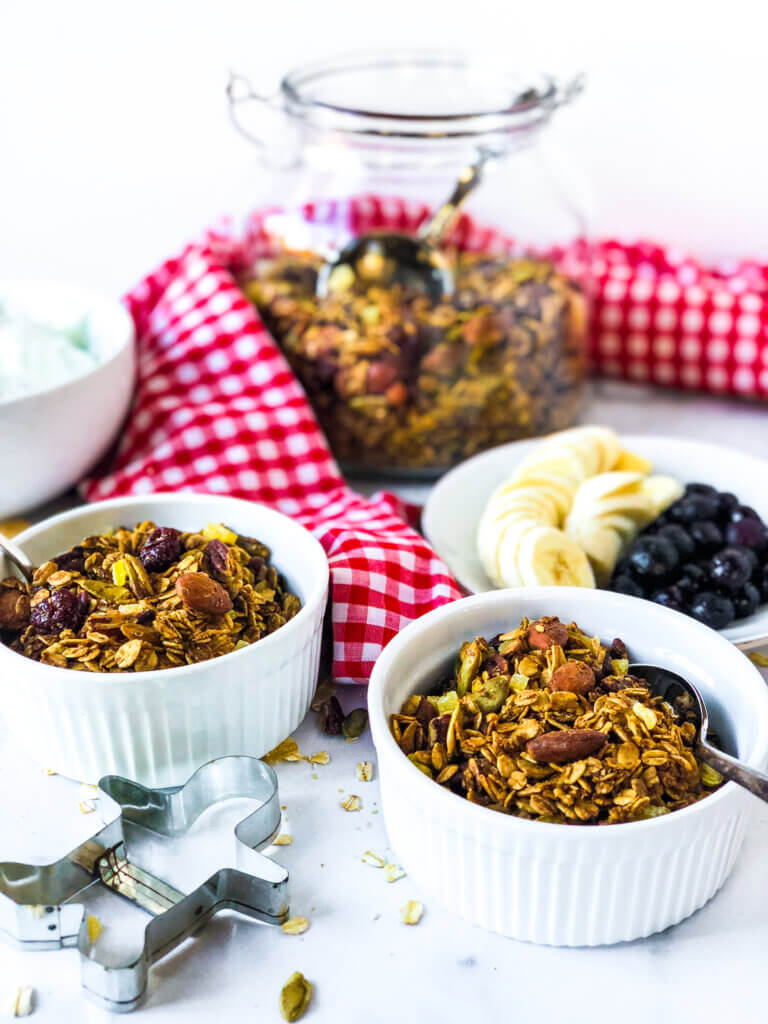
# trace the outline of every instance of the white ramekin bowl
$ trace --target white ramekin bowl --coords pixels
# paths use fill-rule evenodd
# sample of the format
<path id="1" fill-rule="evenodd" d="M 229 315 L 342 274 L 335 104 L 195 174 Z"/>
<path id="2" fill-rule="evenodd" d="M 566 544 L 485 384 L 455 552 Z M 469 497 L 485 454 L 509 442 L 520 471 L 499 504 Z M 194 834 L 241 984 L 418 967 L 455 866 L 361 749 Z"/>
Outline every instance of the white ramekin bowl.
<path id="1" fill-rule="evenodd" d="M 37 565 L 93 534 L 146 520 L 187 531 L 199 530 L 209 522 L 222 522 L 238 532 L 260 539 L 272 549 L 272 563 L 303 602 L 300 612 L 280 629 L 240 651 L 194 665 L 141 673 L 89 673 L 38 664 L 0 644 L 0 710 L 16 742 L 44 766 L 72 778 L 95 783 L 102 775 L 116 773 L 153 787 L 180 784 L 208 759 L 231 754 L 263 755 L 293 731 L 305 716 L 316 685 L 329 573 L 325 551 L 307 530 L 275 511 L 238 499 L 190 493 L 116 499 L 74 509 L 31 527 L 15 538 Z M 0 579 L 10 574 L 10 566 L 0 558 Z"/>
<path id="2" fill-rule="evenodd" d="M 127 412 L 133 390 L 135 373 L 134 324 L 122 303 L 70 285 L 28 281 L 0 281 L 0 300 L 40 320 L 73 323 L 86 318 L 90 340 L 99 359 L 92 369 L 67 382 L 32 394 L 0 401 L 0 518 L 7 517 L 34 507 L 59 494 L 81 479 L 109 448 Z"/>
<path id="3" fill-rule="evenodd" d="M 403 865 L 429 898 L 476 924 L 516 939 L 561 946 L 598 945 L 647 936 L 685 919 L 714 895 L 728 876 L 740 847 L 753 798 L 733 782 L 689 808 L 640 822 L 600 827 L 555 825 L 517 819 L 473 804 L 428 779 L 401 753 L 389 731 L 388 718 L 412 692 L 422 692 L 451 666 L 461 642 L 481 635 L 489 637 L 517 625 L 524 616 L 556 615 L 607 641 L 620 636 L 628 645 L 631 660 L 670 667 L 697 684 L 706 699 L 714 727 L 749 765 L 763 767 L 768 757 L 768 687 L 747 658 L 719 634 L 682 615 L 648 602 L 608 592 L 565 588 L 534 588 L 478 594 L 438 609 L 413 622 L 389 643 L 376 663 L 369 691 L 370 722 L 377 751 L 384 816 L 390 840 Z"/>

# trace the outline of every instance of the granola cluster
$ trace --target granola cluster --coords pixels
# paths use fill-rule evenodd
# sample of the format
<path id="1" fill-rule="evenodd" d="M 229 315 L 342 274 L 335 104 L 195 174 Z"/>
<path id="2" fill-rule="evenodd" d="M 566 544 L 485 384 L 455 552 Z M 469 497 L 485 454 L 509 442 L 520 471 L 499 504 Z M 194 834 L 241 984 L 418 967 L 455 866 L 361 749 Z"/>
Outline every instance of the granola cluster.
<path id="1" fill-rule="evenodd" d="M 132 529 L 124 527 L 84 539 L 82 543 L 44 563 L 35 572 L 31 587 L 13 576 L 0 582 L 0 635 L 11 648 L 32 659 L 55 666 L 95 672 L 147 671 L 201 662 L 247 646 L 278 629 L 301 609 L 299 598 L 287 591 L 276 569 L 268 563 L 269 549 L 258 540 L 239 535 L 222 524 L 210 524 L 198 533 L 189 533 L 143 521 Z"/>
<path id="2" fill-rule="evenodd" d="M 418 469 L 447 467 L 481 450 L 506 441 L 552 432 L 570 425 L 578 416 L 584 375 L 585 304 L 579 288 L 545 261 L 500 258 L 486 253 L 459 253 L 454 256 L 455 293 L 435 304 L 419 291 L 366 278 L 366 266 L 350 270 L 347 285 L 318 300 L 315 289 L 320 257 L 307 253 L 289 253 L 255 267 L 255 277 L 243 281 L 244 291 L 257 307 L 305 388 L 336 456 L 347 465 Z"/>
<path id="3" fill-rule="evenodd" d="M 652 817 L 682 808 L 704 797 L 723 780 L 714 770 L 698 762 L 692 751 L 695 734 L 693 723 L 680 720 L 671 706 L 652 694 L 644 681 L 629 674 L 625 647 L 618 639 L 608 648 L 573 624 L 566 626 L 554 617 L 531 622 L 525 618 L 518 627 L 491 640 L 479 638 L 462 646 L 453 676 L 428 696 L 413 695 L 391 719 L 391 730 L 401 749 L 424 774 L 473 802 L 526 819 L 571 824 L 614 824 Z"/>

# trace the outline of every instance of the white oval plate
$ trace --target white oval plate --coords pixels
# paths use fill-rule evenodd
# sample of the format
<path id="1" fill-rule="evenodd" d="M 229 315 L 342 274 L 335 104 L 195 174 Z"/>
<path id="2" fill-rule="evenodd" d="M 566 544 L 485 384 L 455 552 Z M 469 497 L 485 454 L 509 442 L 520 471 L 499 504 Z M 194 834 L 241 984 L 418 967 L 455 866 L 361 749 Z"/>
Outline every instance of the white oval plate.
<path id="1" fill-rule="evenodd" d="M 430 492 L 423 514 L 423 529 L 428 540 L 461 585 L 473 594 L 496 589 L 486 576 L 476 551 L 476 530 L 487 500 L 496 486 L 512 474 L 516 466 L 540 441 L 533 439 L 499 446 L 462 463 L 442 478 Z M 721 490 L 734 492 L 742 503 L 753 507 L 768 523 L 768 462 L 727 448 L 707 443 L 679 439 L 637 435 L 622 436 L 623 446 L 648 458 L 653 463 L 655 472 L 669 474 L 683 483 L 705 482 Z M 763 604 L 755 614 L 723 630 L 723 635 L 744 650 L 763 645 L 768 639 L 768 604 Z"/>

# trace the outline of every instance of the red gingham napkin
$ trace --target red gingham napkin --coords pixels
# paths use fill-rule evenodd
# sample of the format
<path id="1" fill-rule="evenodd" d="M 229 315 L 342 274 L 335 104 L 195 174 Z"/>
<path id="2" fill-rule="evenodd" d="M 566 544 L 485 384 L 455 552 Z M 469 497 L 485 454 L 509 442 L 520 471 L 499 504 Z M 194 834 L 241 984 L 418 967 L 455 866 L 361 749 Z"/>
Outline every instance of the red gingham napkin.
<path id="1" fill-rule="evenodd" d="M 460 596 L 458 587 L 422 537 L 405 521 L 409 510 L 394 494 L 380 493 L 368 501 L 348 489 L 329 450 L 301 388 L 250 303 L 243 297 L 223 259 L 224 248 L 220 237 L 213 244 L 190 246 L 181 256 L 165 263 L 126 296 L 138 335 L 138 379 L 132 412 L 109 473 L 84 481 L 83 492 L 90 501 L 160 491 L 190 490 L 223 493 L 268 504 L 310 528 L 327 552 L 331 573 L 334 678 L 348 682 L 366 682 L 381 648 L 410 620 Z M 230 254 L 235 262 L 239 251 L 233 246 Z"/>
<path id="2" fill-rule="evenodd" d="M 138 327 L 138 381 L 130 419 L 108 472 L 85 481 L 81 489 L 89 500 L 156 491 L 189 490 L 228 494 L 268 504 L 308 526 L 324 546 L 331 566 L 334 677 L 347 682 L 366 682 L 380 650 L 406 622 L 461 595 L 446 568 L 406 520 L 410 511 L 394 494 L 380 493 L 367 501 L 346 488 L 302 390 L 256 312 L 237 287 L 233 274 L 271 247 L 267 225 L 273 211 L 261 211 L 240 235 L 227 228 L 210 234 L 140 282 L 125 299 Z M 606 242 L 592 247 L 588 257 L 597 287 L 591 344 L 593 363 L 598 372 L 681 387 L 768 397 L 768 269 L 745 263 L 729 272 L 709 270 L 657 247 Z M 414 231 L 429 212 L 423 204 L 368 196 L 303 207 L 306 225 L 359 233 L 377 227 Z M 510 249 L 514 242 L 463 215 L 453 229 L 453 243 L 468 249 Z M 568 270 L 583 270 L 585 254 L 581 246 L 550 254 Z"/>

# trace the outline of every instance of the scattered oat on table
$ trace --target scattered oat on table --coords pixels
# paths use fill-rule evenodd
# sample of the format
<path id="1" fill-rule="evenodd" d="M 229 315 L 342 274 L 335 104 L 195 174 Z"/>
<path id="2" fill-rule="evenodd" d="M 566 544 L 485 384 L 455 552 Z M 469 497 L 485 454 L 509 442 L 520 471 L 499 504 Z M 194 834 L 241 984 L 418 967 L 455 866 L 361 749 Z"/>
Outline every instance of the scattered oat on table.
<path id="1" fill-rule="evenodd" d="M 374 767 L 372 762 L 368 761 L 358 762 L 356 769 L 356 776 L 360 781 L 367 782 L 372 781 L 374 773 Z"/>
<path id="2" fill-rule="evenodd" d="M 321 751 L 314 754 L 310 755 L 308 759 L 310 763 L 320 765 L 326 765 L 330 762 L 330 757 L 327 751 Z"/>
<path id="3" fill-rule="evenodd" d="M 421 919 L 423 912 L 423 904 L 417 900 L 410 900 L 400 909 L 400 918 L 401 922 L 407 925 L 417 925 Z"/>
<path id="4" fill-rule="evenodd" d="M 305 1012 L 309 1004 L 313 990 L 312 986 L 306 979 L 301 972 L 294 972 L 281 990 L 279 1005 L 281 1014 L 286 1021 L 293 1022 L 299 1019 Z"/>
<path id="5" fill-rule="evenodd" d="M 372 851 L 368 850 L 363 855 L 361 859 L 363 863 L 364 863 L 377 868 L 384 868 L 387 864 L 387 859 L 377 854 Z"/>
<path id="6" fill-rule="evenodd" d="M 294 916 L 285 921 L 281 927 L 283 932 L 290 935 L 297 935 L 305 933 L 309 927 L 309 922 L 307 918 L 299 916 Z"/>
<path id="7" fill-rule="evenodd" d="M 387 882 L 392 883 L 406 876 L 406 872 L 398 864 L 388 863 L 384 868 L 384 874 Z"/>
<path id="8" fill-rule="evenodd" d="M 763 668 L 768 668 L 768 655 L 757 651 L 748 653 L 749 659 L 757 666 Z"/>
<path id="9" fill-rule="evenodd" d="M 362 806 L 362 802 L 360 797 L 354 794 L 350 794 L 345 800 L 341 801 L 340 805 L 345 811 L 352 812 L 360 811 Z"/>
<path id="10" fill-rule="evenodd" d="M 8 1005 L 7 1010 L 8 1015 L 12 1017 L 20 1017 L 29 1016 L 33 1011 L 33 1003 L 34 991 L 32 987 L 28 986 L 21 986 L 16 989 Z"/>

